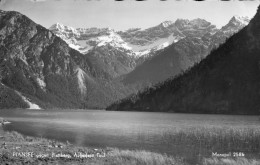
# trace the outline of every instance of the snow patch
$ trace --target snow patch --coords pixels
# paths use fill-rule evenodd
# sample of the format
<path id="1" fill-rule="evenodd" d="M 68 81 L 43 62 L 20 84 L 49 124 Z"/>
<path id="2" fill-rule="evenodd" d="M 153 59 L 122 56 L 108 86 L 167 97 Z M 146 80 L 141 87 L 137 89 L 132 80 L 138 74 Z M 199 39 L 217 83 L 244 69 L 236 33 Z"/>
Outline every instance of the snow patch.
<path id="1" fill-rule="evenodd" d="M 175 22 L 169 21 L 163 21 L 165 22 L 161 23 L 164 28 L 165 26 L 165 28 L 173 24 Z"/>
<path id="2" fill-rule="evenodd" d="M 168 42 L 166 42 L 162 44 L 157 47 L 157 51 L 158 50 L 162 49 L 170 45 Z"/>
<path id="3" fill-rule="evenodd" d="M 20 92 L 16 91 L 15 92 L 28 104 L 29 108 L 27 109 L 35 109 L 39 110 L 42 108 L 38 107 L 40 106 L 29 101 L 29 99 L 22 95 Z"/>
<path id="4" fill-rule="evenodd" d="M 85 76 L 84 78 L 85 73 L 82 69 L 78 68 L 76 72 L 77 72 L 77 77 L 79 88 L 81 92 L 81 94 L 86 94 L 87 90 L 86 86 L 85 85 Z"/>
<path id="5" fill-rule="evenodd" d="M 127 50 L 131 50 L 132 48 L 128 46 L 128 44 L 117 34 L 113 31 L 111 31 L 110 30 L 109 35 L 105 35 L 95 38 L 91 39 L 91 40 L 96 42 L 98 43 L 97 46 L 103 46 L 107 44 L 111 44 L 110 45 L 115 47 L 120 48 L 120 47 L 125 49 Z"/>
<path id="6" fill-rule="evenodd" d="M 78 45 L 73 44 L 71 43 L 67 43 L 70 45 L 68 46 L 74 49 L 79 50 L 81 47 Z"/>
<path id="7" fill-rule="evenodd" d="M 169 37 L 163 38 L 157 40 L 152 43 L 145 45 L 141 45 L 127 44 L 131 47 L 134 52 L 138 52 L 146 50 L 152 49 L 167 42 L 170 45 L 177 42 L 181 39 L 185 37 L 182 37 L 178 35 L 170 35 Z"/>
<path id="8" fill-rule="evenodd" d="M 150 50 L 138 51 L 140 52 L 135 52 L 135 55 L 138 57 L 146 55 L 146 54 L 150 53 L 151 50 L 149 49 Z"/>
<path id="9" fill-rule="evenodd" d="M 162 44 L 154 47 L 150 49 L 136 52 L 134 52 L 135 54 L 135 56 L 140 57 L 140 56 L 144 56 L 148 54 L 153 51 L 157 51 L 165 48 L 166 47 L 170 45 L 169 42 L 166 42 Z"/>
<path id="10" fill-rule="evenodd" d="M 42 80 L 39 78 L 36 79 L 38 84 L 41 88 L 42 89 L 45 91 L 46 91 L 46 83 Z"/>

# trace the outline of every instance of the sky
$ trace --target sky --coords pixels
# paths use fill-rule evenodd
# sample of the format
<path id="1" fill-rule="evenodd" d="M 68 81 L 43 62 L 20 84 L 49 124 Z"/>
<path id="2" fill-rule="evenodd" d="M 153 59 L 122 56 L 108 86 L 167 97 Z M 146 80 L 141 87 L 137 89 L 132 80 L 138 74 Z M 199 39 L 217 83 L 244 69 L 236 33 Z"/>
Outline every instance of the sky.
<path id="1" fill-rule="evenodd" d="M 102 28 L 109 27 L 118 30 L 126 30 L 130 28 L 141 28 L 143 29 L 158 25 L 162 22 L 168 20 L 174 21 L 179 18 L 184 19 L 190 19 L 201 18 L 206 20 L 219 27 L 223 26 L 228 23 L 232 16 L 236 15 L 241 16 L 247 16 L 251 18 L 255 15 L 257 8 L 260 3 L 258 0 L 252 1 L 246 1 L 232 0 L 228 1 L 212 0 L 206 0 L 201 2 L 197 2 L 192 0 L 169 0 L 165 1 L 155 0 L 138 1 L 132 0 L 117 1 L 113 0 L 0 0 L 0 9 L 8 11 L 12 10 L 20 12 L 39 24 L 47 28 L 58 22 L 62 24 L 76 28 L 86 28 L 95 27 Z"/>

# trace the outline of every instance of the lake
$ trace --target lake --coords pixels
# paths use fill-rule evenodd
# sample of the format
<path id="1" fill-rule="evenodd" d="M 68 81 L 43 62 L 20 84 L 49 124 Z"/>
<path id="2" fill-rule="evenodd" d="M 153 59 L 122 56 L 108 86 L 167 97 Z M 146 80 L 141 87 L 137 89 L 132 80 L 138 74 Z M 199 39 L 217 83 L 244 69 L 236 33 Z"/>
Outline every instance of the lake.
<path id="1" fill-rule="evenodd" d="M 125 112 L 96 110 L 26 110 L 0 110 L 0 116 L 13 123 L 4 126 L 4 130 L 9 131 L 16 131 L 25 135 L 41 137 L 59 140 L 64 142 L 69 141 L 69 142 L 79 146 L 96 147 L 115 147 L 125 149 L 142 149 L 161 153 L 176 154 L 176 150 L 172 144 L 173 139 L 165 135 L 170 135 L 181 129 L 188 129 L 209 127 L 220 128 L 259 128 L 259 118 L 256 116 L 229 115 L 182 114 L 151 112 Z"/>

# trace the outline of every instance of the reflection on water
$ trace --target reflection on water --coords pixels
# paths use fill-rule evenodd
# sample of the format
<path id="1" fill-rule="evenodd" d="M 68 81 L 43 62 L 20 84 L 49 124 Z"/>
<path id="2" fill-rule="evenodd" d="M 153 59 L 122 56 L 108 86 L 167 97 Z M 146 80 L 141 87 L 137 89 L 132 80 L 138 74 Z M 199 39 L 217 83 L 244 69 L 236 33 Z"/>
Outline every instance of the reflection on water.
<path id="1" fill-rule="evenodd" d="M 170 145 L 173 139 L 168 138 L 167 134 L 172 134 L 180 129 L 194 127 L 228 127 L 249 128 L 257 127 L 259 124 L 258 118 L 254 116 L 208 115 L 184 114 L 155 113 L 143 112 L 124 112 L 98 111 L 90 110 L 86 111 L 82 110 L 57 110 L 53 111 L 49 110 L 43 111 L 17 110 L 0 110 L 0 116 L 12 122 L 13 123 L 4 127 L 5 130 L 13 130 L 21 133 L 27 135 L 48 138 L 64 141 L 68 141 L 80 146 L 103 147 L 114 147 L 132 149 L 142 149 L 171 154 L 174 153 L 174 146 Z"/>

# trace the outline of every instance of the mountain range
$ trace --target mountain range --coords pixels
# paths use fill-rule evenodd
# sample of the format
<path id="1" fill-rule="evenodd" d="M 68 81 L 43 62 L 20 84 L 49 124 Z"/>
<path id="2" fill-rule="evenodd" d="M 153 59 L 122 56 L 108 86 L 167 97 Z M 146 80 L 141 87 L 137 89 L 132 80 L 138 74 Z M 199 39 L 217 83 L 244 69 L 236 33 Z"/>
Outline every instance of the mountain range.
<path id="1" fill-rule="evenodd" d="M 171 21 L 166 21 L 156 26 L 146 29 L 132 28 L 128 30 L 115 32 L 115 30 L 108 28 L 99 29 L 97 28 L 74 28 L 57 23 L 48 28 L 69 44 L 69 46 L 89 56 L 93 56 L 102 60 L 104 69 L 103 70 L 109 74 L 112 79 L 118 77 L 126 85 L 138 84 L 144 87 L 153 84 L 163 81 L 170 77 L 177 75 L 205 57 L 212 49 L 225 41 L 229 37 L 241 29 L 248 24 L 249 20 L 247 17 L 234 16 L 228 23 L 220 29 L 216 28 L 216 26 L 203 19 L 195 19 L 191 20 L 183 19 L 177 19 L 175 22 Z"/>
<path id="2" fill-rule="evenodd" d="M 228 37 L 239 30 L 244 27 L 248 20 L 247 18 L 237 17 L 232 18 L 230 22 L 221 29 L 217 29 L 214 25 L 202 19 L 188 20 L 179 19 L 174 22 L 168 21 L 162 23 L 157 26 L 143 30 L 135 28 L 122 32 L 117 32 L 112 29 L 106 28 L 101 29 L 97 28 L 90 28 L 86 29 L 82 28 L 75 29 L 61 24 L 55 24 L 48 29 L 45 28 L 20 13 L 12 11 L 0 11 L 0 99 L 0 108 L 52 108 L 56 107 L 67 108 L 104 108 L 112 103 L 125 97 L 132 93 L 136 93 L 138 89 L 142 89 L 148 84 L 142 85 L 139 84 L 145 76 L 156 77 L 156 81 L 148 79 L 149 83 L 152 84 L 178 74 L 193 64 L 206 56 L 208 49 L 222 42 Z M 171 64 L 173 68 L 178 68 L 174 71 L 160 75 L 164 71 L 162 65 L 168 66 L 169 61 L 166 57 L 173 57 L 177 56 L 182 59 Z M 154 67 L 146 72 L 140 71 L 144 76 L 136 79 L 132 77 L 141 68 L 145 68 Z M 190 50 L 196 52 L 193 56 L 188 52 L 183 50 Z M 154 65 L 149 66 L 152 61 L 157 61 L 158 65 Z M 207 47 L 205 52 L 204 47 L 205 42 Z M 183 64 L 183 66 L 179 66 L 181 60 Z M 151 74 L 151 71 L 156 74 Z M 185 47 L 192 47 L 188 49 Z"/>
<path id="3" fill-rule="evenodd" d="M 134 94 L 111 105 L 106 109 L 111 110 L 156 111 L 178 112 L 187 113 L 209 113 L 242 114 L 259 114 L 260 104 L 260 33 L 260 7 L 258 7 L 257 13 L 247 26 L 229 38 L 217 48 L 213 49 L 208 56 L 183 73 L 179 75 L 136 94 Z M 230 33 L 230 28 L 238 24 L 237 22 L 231 22 L 237 19 L 235 17 L 228 23 L 232 26 L 224 26 L 220 32 L 216 32 L 217 37 L 212 37 L 216 40 L 219 40 L 219 34 L 225 35 Z M 172 45 L 168 51 L 172 50 L 178 51 L 176 45 Z"/>

